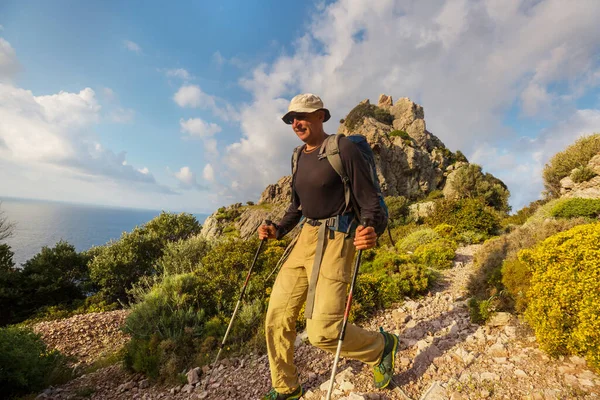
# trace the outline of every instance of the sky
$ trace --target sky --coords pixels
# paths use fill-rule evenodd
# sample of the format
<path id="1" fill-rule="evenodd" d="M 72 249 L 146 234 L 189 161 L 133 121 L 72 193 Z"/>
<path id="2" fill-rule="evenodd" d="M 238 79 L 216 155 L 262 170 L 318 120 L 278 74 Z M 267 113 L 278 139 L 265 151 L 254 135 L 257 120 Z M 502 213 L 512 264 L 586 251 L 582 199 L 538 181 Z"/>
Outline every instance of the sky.
<path id="1" fill-rule="evenodd" d="M 1 0 L 0 5 L 0 196 L 17 197 L 206 214 L 225 204 L 258 200 L 263 188 L 289 173 L 291 150 L 300 143 L 291 129 L 280 120 L 294 94 L 309 92 L 320 95 L 333 116 L 324 129 L 335 134 L 339 120 L 366 97 L 374 104 L 383 92 L 395 100 L 404 96 L 424 106 L 427 129 L 441 139 L 451 151 L 461 150 L 471 161 L 506 182 L 510 192 L 513 211 L 541 197 L 543 165 L 556 153 L 584 135 L 600 132 L 600 2 L 593 0 L 419 0 L 257 1 L 100 2 Z"/>

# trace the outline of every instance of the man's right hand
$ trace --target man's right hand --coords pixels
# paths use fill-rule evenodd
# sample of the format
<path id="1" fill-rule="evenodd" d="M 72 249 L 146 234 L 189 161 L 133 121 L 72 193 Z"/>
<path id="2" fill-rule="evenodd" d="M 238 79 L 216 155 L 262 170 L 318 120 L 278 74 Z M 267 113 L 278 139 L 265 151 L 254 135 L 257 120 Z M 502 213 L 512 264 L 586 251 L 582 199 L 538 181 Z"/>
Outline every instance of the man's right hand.
<path id="1" fill-rule="evenodd" d="M 274 225 L 270 225 L 262 224 L 258 229 L 258 233 L 259 239 L 263 240 L 264 239 L 275 239 L 276 237 L 276 229 Z"/>

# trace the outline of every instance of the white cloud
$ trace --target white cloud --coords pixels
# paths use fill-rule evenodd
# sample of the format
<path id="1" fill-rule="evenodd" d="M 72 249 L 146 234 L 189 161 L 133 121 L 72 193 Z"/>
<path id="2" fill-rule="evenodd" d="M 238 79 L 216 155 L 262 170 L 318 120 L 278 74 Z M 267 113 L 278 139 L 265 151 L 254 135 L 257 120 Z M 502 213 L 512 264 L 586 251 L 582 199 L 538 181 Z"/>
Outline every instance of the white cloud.
<path id="1" fill-rule="evenodd" d="M 140 46 L 136 43 L 132 41 L 128 40 L 124 40 L 123 43 L 124 47 L 130 51 L 135 53 L 137 54 L 141 54 L 142 52 L 142 50 Z"/>
<path id="2" fill-rule="evenodd" d="M 139 169 L 136 170 L 145 175 L 149 174 L 149 169 L 146 167 Z"/>
<path id="3" fill-rule="evenodd" d="M 15 51 L 12 47 L 9 42 L 4 39 L 0 37 L 0 82 L 9 82 L 13 80 L 20 67 Z"/>
<path id="4" fill-rule="evenodd" d="M 183 79 L 181 80 L 187 81 L 193 78 L 193 76 L 186 70 L 182 68 L 177 68 L 179 69 L 166 69 L 165 73 L 167 77 L 176 78 Z"/>
<path id="5" fill-rule="evenodd" d="M 590 89 L 590 82 L 598 84 L 598 54 L 600 47 L 597 37 L 597 22 L 600 17 L 600 7 L 596 0 L 581 0 L 576 7 L 567 7 L 562 0 L 457 0 L 422 2 L 341 0 L 328 5 L 307 24 L 306 34 L 298 39 L 292 52 L 282 54 L 271 63 L 259 66 L 240 82 L 253 98 L 241 110 L 242 139 L 230 146 L 224 165 L 230 167 L 229 175 L 238 181 L 238 198 L 256 197 L 263 188 L 289 172 L 289 158 L 297 140 L 292 131 L 279 120 L 292 96 L 300 92 L 318 93 L 333 114 L 332 119 L 325 127 L 330 134 L 336 131 L 336 122 L 365 97 L 376 101 L 380 93 L 411 98 L 424 106 L 428 129 L 439 137 L 452 150 L 460 149 L 467 155 L 475 152 L 479 143 L 488 143 L 494 147 L 517 140 L 515 132 L 503 125 L 506 113 L 520 99 L 521 114 L 552 118 L 556 121 L 575 112 L 574 100 Z M 549 117 L 545 109 L 549 103 L 553 107 Z M 560 107 L 562 113 L 554 113 L 556 107 Z"/>
<path id="6" fill-rule="evenodd" d="M 53 95 L 35 96 L 29 91 L 6 84 L 0 84 L 0 140 L 3 144 L 0 148 L 0 157 L 6 162 L 12 163 L 14 169 L 26 167 L 44 171 L 50 168 L 62 170 L 64 175 L 87 181 L 96 181 L 100 179 L 111 181 L 126 182 L 130 185 L 138 185 L 138 189 L 156 191 L 164 193 L 173 193 L 170 189 L 158 184 L 152 174 L 147 171 L 141 172 L 126 162 L 126 152 L 117 153 L 105 148 L 97 141 L 93 128 L 99 121 L 100 106 L 92 89 L 86 88 L 77 93 L 61 92 Z"/>
<path id="7" fill-rule="evenodd" d="M 214 180 L 214 170 L 210 163 L 208 164 L 204 167 L 203 172 L 203 178 L 208 181 L 211 182 L 215 181 Z"/>
<path id="8" fill-rule="evenodd" d="M 172 98 L 181 108 L 197 108 L 210 110 L 214 115 L 226 121 L 235 120 L 239 118 L 236 110 L 227 102 L 215 96 L 208 95 L 197 85 L 182 85 Z"/>
<path id="9" fill-rule="evenodd" d="M 198 85 L 184 85 L 177 91 L 173 98 L 176 103 L 181 107 L 198 108 L 209 108 L 215 106 L 215 102 L 213 97 L 203 92 Z"/>
<path id="10" fill-rule="evenodd" d="M 191 118 L 187 120 L 180 119 L 181 132 L 189 134 L 190 137 L 208 138 L 221 131 L 221 127 L 214 123 L 208 123 L 199 118 Z"/>
<path id="11" fill-rule="evenodd" d="M 179 171 L 174 173 L 174 175 L 179 182 L 182 189 L 188 189 L 204 190 L 205 188 L 198 183 L 195 175 L 188 166 L 183 166 Z"/>

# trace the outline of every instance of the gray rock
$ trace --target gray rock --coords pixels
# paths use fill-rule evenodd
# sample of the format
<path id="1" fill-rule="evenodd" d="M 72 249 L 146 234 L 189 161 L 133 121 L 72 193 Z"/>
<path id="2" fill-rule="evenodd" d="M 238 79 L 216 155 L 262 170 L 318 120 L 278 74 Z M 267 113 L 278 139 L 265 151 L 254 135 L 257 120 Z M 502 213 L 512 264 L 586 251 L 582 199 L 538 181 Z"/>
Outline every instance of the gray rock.
<path id="1" fill-rule="evenodd" d="M 193 392 L 194 390 L 194 386 L 190 385 L 191 384 L 185 384 L 181 390 L 182 393 L 187 393 L 189 394 Z"/>
<path id="2" fill-rule="evenodd" d="M 514 318 L 511 313 L 503 312 L 498 312 L 493 315 L 490 319 L 487 324 L 489 326 L 495 327 L 499 327 L 503 326 L 510 325 L 513 323 Z"/>
<path id="3" fill-rule="evenodd" d="M 143 380 L 139 382 L 139 388 L 141 389 L 145 389 L 149 387 L 150 387 L 150 381 L 147 379 L 143 379 Z"/>
<path id="4" fill-rule="evenodd" d="M 445 388 L 441 386 L 440 382 L 434 381 L 431 385 L 427 390 L 420 398 L 420 400 L 445 400 L 449 397 Z"/>
<path id="5" fill-rule="evenodd" d="M 194 385 L 200 382 L 200 377 L 202 373 L 202 371 L 200 367 L 195 367 L 197 368 L 190 369 L 187 373 L 187 381 L 189 385 Z"/>

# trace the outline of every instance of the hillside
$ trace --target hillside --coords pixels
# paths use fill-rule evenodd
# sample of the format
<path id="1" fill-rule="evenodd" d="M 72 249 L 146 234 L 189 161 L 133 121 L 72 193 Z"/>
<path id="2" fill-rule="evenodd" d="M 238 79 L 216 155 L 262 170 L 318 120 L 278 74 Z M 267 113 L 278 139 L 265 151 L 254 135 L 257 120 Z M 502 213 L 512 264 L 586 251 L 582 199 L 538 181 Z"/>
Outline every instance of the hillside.
<path id="1" fill-rule="evenodd" d="M 362 325 L 370 329 L 377 329 L 380 325 L 400 335 L 401 345 L 394 379 L 398 386 L 392 390 L 373 390 L 370 369 L 358 362 L 341 360 L 334 399 L 426 400 L 509 399 L 593 399 L 600 396 L 600 377 L 586 367 L 585 360 L 579 357 L 564 357 L 552 360 L 540 350 L 530 329 L 522 322 L 507 314 L 499 314 L 484 326 L 471 323 L 466 302 L 468 294 L 466 285 L 473 270 L 473 254 L 479 246 L 458 249 L 453 269 L 444 271 L 439 283 L 424 297 L 415 301 L 407 301 L 400 307 L 380 312 Z M 202 385 L 206 378 L 206 368 L 200 369 L 200 378 L 195 378 L 193 373 L 187 373 L 191 384 L 172 386 L 150 385 L 149 381 L 139 374 L 130 375 L 117 365 L 84 375 L 65 385 L 45 391 L 39 398 L 56 399 L 84 398 L 99 399 L 256 399 L 270 388 L 268 365 L 265 355 L 249 354 L 245 356 L 221 360 L 214 382 L 207 391 L 202 391 Z M 301 333 L 297 341 L 296 359 L 302 380 L 308 392 L 304 399 L 319 399 L 324 396 L 333 356 L 304 342 Z M 62 330 L 63 338 L 67 341 L 73 340 L 67 331 Z"/>

